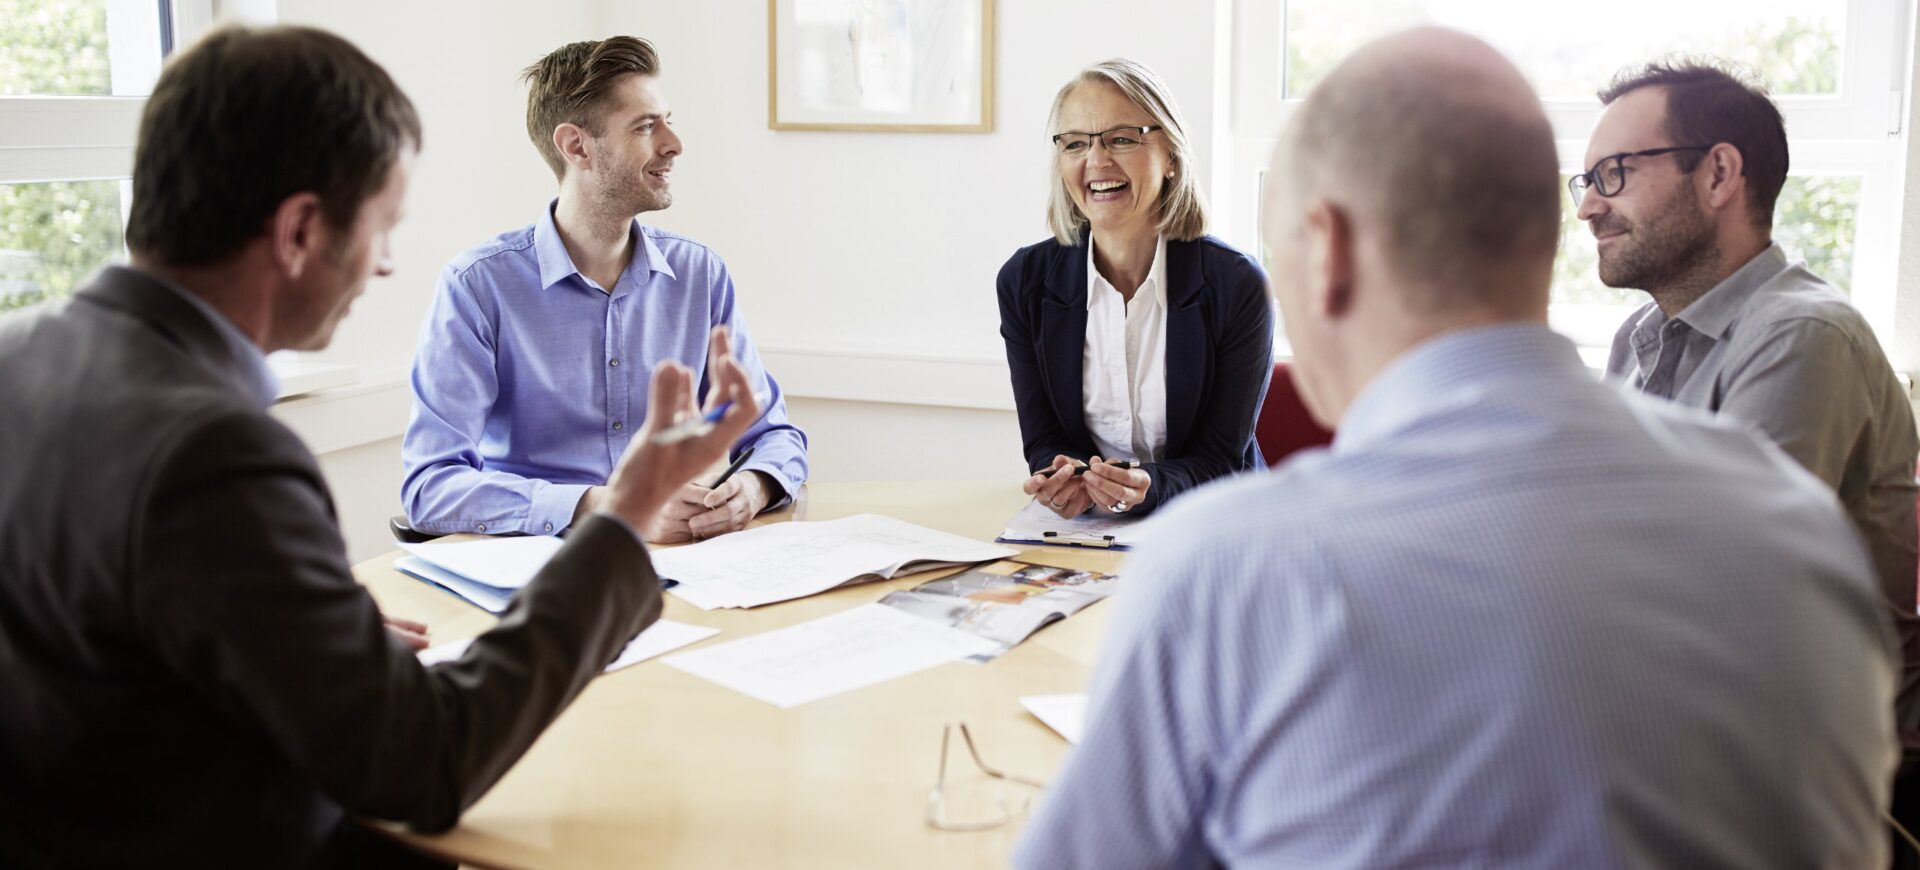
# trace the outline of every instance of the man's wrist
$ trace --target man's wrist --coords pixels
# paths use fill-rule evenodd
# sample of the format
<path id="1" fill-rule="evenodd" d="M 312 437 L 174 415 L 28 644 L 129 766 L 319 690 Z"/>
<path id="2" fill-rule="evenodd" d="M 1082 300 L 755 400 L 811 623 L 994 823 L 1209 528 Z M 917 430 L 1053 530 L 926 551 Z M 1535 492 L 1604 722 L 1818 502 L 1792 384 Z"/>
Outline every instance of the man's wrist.
<path id="1" fill-rule="evenodd" d="M 636 488 L 623 491 L 608 488 L 601 492 L 596 510 L 616 515 L 635 529 L 644 531 L 650 528 L 668 503 L 670 493 L 656 493 L 644 488 Z"/>
<path id="2" fill-rule="evenodd" d="M 601 499 L 603 487 L 591 486 L 582 492 L 573 514 L 572 523 L 576 525 L 596 510 Z"/>
<path id="3" fill-rule="evenodd" d="M 766 510 L 771 506 L 784 502 L 790 495 L 780 480 L 767 471 L 753 470 L 746 473 L 751 474 L 759 489 L 758 503 L 754 505 L 754 515 Z"/>

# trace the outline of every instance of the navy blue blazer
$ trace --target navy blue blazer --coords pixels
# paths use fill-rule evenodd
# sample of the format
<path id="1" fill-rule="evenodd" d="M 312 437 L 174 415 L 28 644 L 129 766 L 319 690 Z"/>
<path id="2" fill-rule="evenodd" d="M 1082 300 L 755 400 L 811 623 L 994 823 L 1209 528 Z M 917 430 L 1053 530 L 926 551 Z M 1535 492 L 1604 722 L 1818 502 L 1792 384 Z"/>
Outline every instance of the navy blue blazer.
<path id="1" fill-rule="evenodd" d="M 1191 242 L 1167 241 L 1166 390 L 1168 432 L 1164 456 L 1144 466 L 1154 481 L 1134 513 L 1146 513 L 1183 492 L 1218 477 L 1263 466 L 1253 429 L 1272 374 L 1273 313 L 1263 271 L 1253 259 L 1210 235 Z M 1001 323 L 1029 471 L 1049 466 L 1057 454 L 1086 460 L 1097 450 L 1085 422 L 1082 369 L 1087 321 L 1087 249 L 1048 240 L 1018 250 L 1001 269 L 997 280 Z"/>

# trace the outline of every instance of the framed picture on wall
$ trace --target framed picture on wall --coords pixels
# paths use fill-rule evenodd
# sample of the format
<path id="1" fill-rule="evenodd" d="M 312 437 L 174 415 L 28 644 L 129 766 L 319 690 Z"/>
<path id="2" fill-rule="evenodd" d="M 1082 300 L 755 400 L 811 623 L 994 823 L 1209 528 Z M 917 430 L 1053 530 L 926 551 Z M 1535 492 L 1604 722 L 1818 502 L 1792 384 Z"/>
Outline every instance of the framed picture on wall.
<path id="1" fill-rule="evenodd" d="M 893 132 L 989 132 L 992 128 L 993 60 L 993 0 L 769 0 L 769 125 L 772 129 Z"/>

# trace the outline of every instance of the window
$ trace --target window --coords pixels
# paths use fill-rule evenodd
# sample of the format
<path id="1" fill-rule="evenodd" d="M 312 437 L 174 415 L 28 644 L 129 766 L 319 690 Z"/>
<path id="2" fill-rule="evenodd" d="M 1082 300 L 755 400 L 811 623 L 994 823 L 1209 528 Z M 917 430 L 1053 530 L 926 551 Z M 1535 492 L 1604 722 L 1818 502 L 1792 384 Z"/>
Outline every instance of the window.
<path id="1" fill-rule="evenodd" d="M 157 0 L 0 0 L 0 149 L 0 312 L 66 295 L 88 273 L 123 254 L 122 230 L 131 186 L 126 183 L 139 108 L 156 79 L 170 30 L 171 5 Z"/>
<path id="2" fill-rule="evenodd" d="M 124 183 L 111 180 L 0 185 L 0 312 L 68 294 L 88 273 L 122 254 Z"/>
<path id="3" fill-rule="evenodd" d="M 1479 35 L 1506 51 L 1547 101 L 1586 101 L 1621 68 L 1669 53 L 1706 53 L 1754 66 L 1770 83 L 1776 96 L 1818 96 L 1839 94 L 1841 43 L 1847 17 L 1847 0 L 1747 0 L 1737 3 L 1659 0 L 1616 0 L 1569 15 L 1567 7 L 1533 0 L 1286 0 L 1282 38 L 1287 52 L 1280 70 L 1285 97 L 1300 98 L 1344 56 L 1374 36 L 1409 26 L 1439 24 Z"/>
<path id="4" fill-rule="evenodd" d="M 1850 294 L 1885 342 L 1892 338 L 1901 152 L 1898 115 L 1913 0 L 1621 0 L 1571 15 L 1565 7 L 1522 0 L 1236 0 L 1232 191 L 1225 231 L 1254 251 L 1260 174 L 1271 155 L 1275 133 L 1317 81 L 1354 48 L 1380 35 L 1419 24 L 1438 24 L 1474 33 L 1507 53 L 1539 90 L 1556 132 L 1563 170 L 1580 171 L 1588 133 L 1602 109 L 1594 94 L 1621 69 L 1672 54 L 1708 54 L 1743 65 L 1766 83 L 1787 120 L 1793 169 L 1776 207 L 1774 233 L 1783 250 Z M 1648 300 L 1643 292 L 1608 288 L 1598 281 L 1592 236 L 1563 201 L 1561 253 L 1553 277 L 1553 326 L 1587 348 L 1604 346 L 1629 312 Z"/>

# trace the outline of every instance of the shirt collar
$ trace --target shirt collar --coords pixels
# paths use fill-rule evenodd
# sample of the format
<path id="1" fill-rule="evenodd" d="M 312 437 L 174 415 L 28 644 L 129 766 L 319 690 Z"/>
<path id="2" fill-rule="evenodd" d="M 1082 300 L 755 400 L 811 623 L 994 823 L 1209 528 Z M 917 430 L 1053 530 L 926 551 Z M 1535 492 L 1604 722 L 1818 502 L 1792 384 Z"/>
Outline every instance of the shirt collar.
<path id="1" fill-rule="evenodd" d="M 1695 331 L 1720 340 L 1737 317 L 1754 291 L 1788 268 L 1786 258 L 1777 243 L 1770 243 L 1768 247 L 1673 317 L 1684 322 Z"/>
<path id="2" fill-rule="evenodd" d="M 1406 351 L 1380 371 L 1360 393 L 1338 424 L 1334 445 L 1336 450 L 1349 450 L 1392 438 L 1405 426 L 1449 405 L 1471 404 L 1486 395 L 1492 382 L 1543 375 L 1584 378 L 1588 375 L 1573 343 L 1541 324 L 1511 323 L 1452 331 L 1429 339 Z"/>
<path id="3" fill-rule="evenodd" d="M 542 288 L 550 288 L 568 277 L 580 274 L 560 235 L 553 215 L 558 202 L 556 197 L 542 212 L 534 228 L 534 252 L 538 263 Z M 635 256 L 622 277 L 640 270 L 664 274 L 670 278 L 678 278 L 652 238 L 635 219 L 631 223 L 630 231 L 636 240 Z"/>
<path id="4" fill-rule="evenodd" d="M 261 349 L 223 314 L 196 294 L 158 274 L 142 270 L 142 274 L 186 301 L 212 324 L 232 358 L 239 367 L 255 402 L 263 408 L 272 404 L 279 394 L 279 382 Z"/>
<path id="5" fill-rule="evenodd" d="M 1146 281 L 1142 286 L 1149 289 L 1157 305 L 1164 308 L 1166 304 L 1166 237 L 1162 235 L 1157 237 L 1154 257 Z M 1091 310 L 1099 287 L 1107 283 L 1098 272 L 1093 259 L 1093 242 L 1090 232 L 1087 236 L 1086 264 L 1088 277 L 1087 308 Z"/>

